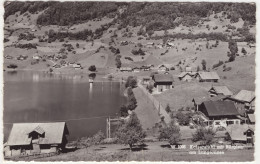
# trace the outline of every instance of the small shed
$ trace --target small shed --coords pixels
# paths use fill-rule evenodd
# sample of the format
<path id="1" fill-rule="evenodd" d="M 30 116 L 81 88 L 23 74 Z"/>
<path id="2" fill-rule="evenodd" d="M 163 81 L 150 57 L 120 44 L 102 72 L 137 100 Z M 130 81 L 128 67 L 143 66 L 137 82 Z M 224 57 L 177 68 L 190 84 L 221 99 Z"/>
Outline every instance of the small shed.
<path id="1" fill-rule="evenodd" d="M 254 145 L 254 135 L 255 127 L 254 125 L 250 125 L 244 124 L 242 125 L 229 125 L 231 126 L 227 127 L 227 131 L 229 135 L 232 142 L 233 143 L 239 143 L 250 144 Z"/>

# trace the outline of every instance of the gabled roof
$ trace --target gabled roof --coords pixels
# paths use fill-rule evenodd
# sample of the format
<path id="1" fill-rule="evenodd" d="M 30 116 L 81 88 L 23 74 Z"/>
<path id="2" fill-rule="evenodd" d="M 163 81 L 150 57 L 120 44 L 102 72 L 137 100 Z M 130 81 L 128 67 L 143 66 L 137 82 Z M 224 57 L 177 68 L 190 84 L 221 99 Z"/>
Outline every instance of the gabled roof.
<path id="1" fill-rule="evenodd" d="M 218 94 L 222 94 L 226 96 L 230 96 L 234 94 L 225 86 L 213 86 L 210 90 L 210 91 L 213 90 Z"/>
<path id="2" fill-rule="evenodd" d="M 248 102 L 250 103 L 255 97 L 255 92 L 246 90 L 241 90 L 240 92 L 233 96 L 234 99 L 244 102 Z"/>
<path id="3" fill-rule="evenodd" d="M 201 79 L 206 80 L 213 80 L 220 79 L 220 78 L 216 72 L 198 72 L 197 74 L 199 75 Z"/>
<path id="4" fill-rule="evenodd" d="M 239 115 L 239 114 L 233 102 L 229 101 L 206 101 L 202 103 L 205 107 L 207 111 L 209 117 L 210 116 L 226 116 L 235 115 Z"/>
<path id="5" fill-rule="evenodd" d="M 249 117 L 250 122 L 255 123 L 255 115 L 253 114 L 248 114 L 248 119 Z"/>
<path id="6" fill-rule="evenodd" d="M 181 72 L 181 74 L 177 77 L 181 78 L 185 77 L 187 75 L 193 76 L 197 73 L 195 72 Z"/>
<path id="7" fill-rule="evenodd" d="M 44 138 L 39 140 L 39 144 L 58 144 L 62 143 L 63 134 L 68 132 L 68 130 L 65 122 L 56 122 L 52 123 L 14 123 L 8 139 L 7 144 L 8 145 L 28 145 L 31 143 L 32 139 L 28 137 L 28 134 L 33 131 L 43 129 L 45 133 L 45 137 Z M 40 127 L 42 128 L 37 128 Z"/>
<path id="8" fill-rule="evenodd" d="M 247 136 L 244 133 L 248 130 L 254 131 L 255 129 L 254 125 L 250 125 L 244 124 L 242 125 L 230 125 L 226 127 L 227 131 L 229 134 L 231 138 L 231 140 L 247 141 L 245 140 L 247 140 Z"/>
<path id="9" fill-rule="evenodd" d="M 154 77 L 154 81 L 157 82 L 173 82 L 173 76 L 170 74 L 155 74 Z"/>

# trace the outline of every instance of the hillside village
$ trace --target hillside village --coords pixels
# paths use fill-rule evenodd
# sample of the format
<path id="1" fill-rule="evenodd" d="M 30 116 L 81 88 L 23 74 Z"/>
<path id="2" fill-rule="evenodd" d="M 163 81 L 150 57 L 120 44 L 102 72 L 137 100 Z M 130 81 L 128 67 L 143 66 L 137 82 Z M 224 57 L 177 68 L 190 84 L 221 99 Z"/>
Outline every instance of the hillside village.
<path id="1" fill-rule="evenodd" d="M 23 70 L 30 71 L 38 71 L 50 74 L 66 76 L 75 75 L 83 75 L 93 83 L 98 80 L 107 79 L 114 81 L 124 82 L 126 87 L 127 104 L 119 110 L 123 120 L 135 119 L 131 116 L 136 114 L 146 135 L 142 142 L 148 145 L 147 151 L 144 147 L 145 159 L 139 151 L 129 154 L 118 151 L 121 147 L 111 139 L 105 139 L 90 146 L 82 147 L 82 143 L 68 142 L 64 134 L 69 134 L 65 123 L 55 123 L 61 128 L 56 136 L 46 135 L 54 132 L 50 124 L 20 124 L 14 125 L 4 149 L 6 159 L 19 160 L 19 155 L 24 160 L 37 159 L 34 154 L 43 154 L 39 160 L 68 160 L 96 160 L 100 161 L 107 160 L 151 160 L 226 161 L 252 161 L 254 152 L 255 110 L 255 57 L 256 53 L 255 42 L 256 29 L 255 10 L 255 4 L 234 4 L 216 3 L 216 8 L 212 7 L 203 13 L 189 13 L 185 16 L 181 13 L 173 14 L 164 21 L 170 20 L 171 25 L 166 25 L 159 22 L 162 10 L 157 3 L 108 3 L 110 8 L 100 15 L 93 16 L 69 23 L 69 18 L 48 20 L 48 16 L 58 11 L 56 4 L 41 2 L 28 2 L 27 8 L 22 2 L 5 3 L 4 46 L 4 71 L 8 72 Z M 186 158 L 172 157 L 172 153 L 189 156 L 189 145 L 214 145 L 222 145 L 239 146 L 236 150 L 225 149 L 225 158 L 210 155 L 200 156 L 192 155 Z M 57 155 L 58 150 L 64 149 L 66 144 L 69 147 L 78 148 L 78 150 Z M 207 5 L 202 3 L 190 3 L 186 9 L 184 3 L 174 7 L 188 10 L 190 5 L 196 9 L 196 5 Z M 179 134 L 173 140 L 166 129 L 177 126 L 179 130 L 173 130 L 171 134 Z M 157 147 L 163 150 L 166 159 L 156 154 Z M 145 26 L 145 18 L 150 19 L 154 17 L 154 22 Z M 36 150 L 30 147 L 36 139 L 39 145 Z M 174 145 L 187 145 L 186 150 L 180 150 Z M 30 135 L 16 138 L 23 130 Z M 204 136 L 199 138 L 194 137 L 200 129 Z M 244 15 L 240 10 L 250 11 L 252 14 Z M 155 10 L 159 13 L 149 16 L 149 13 Z M 137 14 L 126 16 L 135 9 Z M 104 1 L 100 10 L 107 5 Z M 167 150 L 160 145 L 168 145 Z M 99 159 L 93 156 L 105 156 Z M 51 138 L 58 141 L 50 142 Z M 108 156 L 114 154 L 114 159 Z M 140 18 L 134 21 L 133 17 Z M 73 5 L 73 10 L 78 7 Z M 235 7 L 241 9 L 235 11 Z M 17 142 L 21 139 L 21 143 Z"/>

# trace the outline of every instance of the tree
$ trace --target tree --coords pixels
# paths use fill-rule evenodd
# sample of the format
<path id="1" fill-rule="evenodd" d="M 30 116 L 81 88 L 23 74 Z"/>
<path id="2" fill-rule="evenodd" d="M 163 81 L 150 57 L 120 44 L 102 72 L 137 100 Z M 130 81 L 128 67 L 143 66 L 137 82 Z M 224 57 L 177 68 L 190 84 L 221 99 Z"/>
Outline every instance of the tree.
<path id="1" fill-rule="evenodd" d="M 201 63 L 202 65 L 202 70 L 204 70 L 205 72 L 206 68 L 206 61 L 203 59 Z"/>
<path id="2" fill-rule="evenodd" d="M 190 121 L 189 115 L 187 114 L 183 114 L 182 112 L 178 112 L 176 115 L 177 119 L 178 119 L 178 123 L 181 125 L 188 125 Z"/>
<path id="3" fill-rule="evenodd" d="M 76 43 L 76 47 L 79 48 L 79 43 Z"/>
<path id="4" fill-rule="evenodd" d="M 129 76 L 126 81 L 125 85 L 126 89 L 128 87 L 135 88 L 137 84 L 137 80 L 136 77 L 132 76 Z"/>
<path id="5" fill-rule="evenodd" d="M 198 65 L 197 67 L 197 72 L 201 71 L 200 70 L 200 67 Z"/>
<path id="6" fill-rule="evenodd" d="M 243 47 L 241 51 L 245 56 L 247 53 L 247 52 Z"/>
<path id="7" fill-rule="evenodd" d="M 137 101 L 131 87 L 130 86 L 127 90 L 128 100 L 127 105 L 127 109 L 132 111 L 133 110 L 137 107 Z"/>
<path id="8" fill-rule="evenodd" d="M 121 58 L 120 60 L 121 56 L 122 55 L 117 55 L 115 59 L 116 63 L 116 67 L 119 68 L 120 68 L 122 63 L 121 62 Z"/>
<path id="9" fill-rule="evenodd" d="M 193 142 L 202 141 L 202 144 L 205 145 L 210 145 L 213 141 L 213 139 L 215 135 L 215 133 L 211 128 L 199 127 L 192 136 L 193 137 L 192 140 Z"/>
<path id="10" fill-rule="evenodd" d="M 128 110 L 126 106 L 125 105 L 121 106 L 120 111 L 121 118 L 122 117 L 127 117 L 128 115 Z"/>
<path id="11" fill-rule="evenodd" d="M 174 145 L 179 144 L 181 135 L 180 132 L 180 128 L 176 125 L 175 124 L 174 120 L 172 120 L 169 125 L 165 127 L 160 129 L 159 132 L 160 133 L 158 139 L 161 140 L 166 140 L 164 139 L 168 140 L 171 145 Z"/>
<path id="12" fill-rule="evenodd" d="M 6 67 L 9 68 L 16 69 L 18 66 L 15 64 L 11 64 Z"/>
<path id="13" fill-rule="evenodd" d="M 121 123 L 116 131 L 116 135 L 118 143 L 129 145 L 131 152 L 134 145 L 135 144 L 139 143 L 143 143 L 146 136 L 145 132 L 143 130 L 139 120 L 136 114 L 134 112 L 130 115 L 129 119 L 127 119 L 121 122 Z"/>
<path id="14" fill-rule="evenodd" d="M 96 69 L 95 65 L 91 65 L 89 68 L 89 71 L 93 71 L 92 72 L 96 71 Z"/>
<path id="15" fill-rule="evenodd" d="M 228 47 L 230 51 L 230 54 L 229 52 L 227 56 L 229 57 L 229 62 L 231 62 L 235 60 L 236 54 L 238 51 L 237 42 L 233 41 L 235 40 L 230 40 L 228 43 Z"/>
<path id="16" fill-rule="evenodd" d="M 171 110 L 169 105 L 168 103 L 165 109 L 166 112 L 169 113 L 171 112 Z"/>
<path id="17" fill-rule="evenodd" d="M 152 94 L 154 86 L 152 84 L 148 84 L 146 88 L 150 94 L 151 92 Z"/>

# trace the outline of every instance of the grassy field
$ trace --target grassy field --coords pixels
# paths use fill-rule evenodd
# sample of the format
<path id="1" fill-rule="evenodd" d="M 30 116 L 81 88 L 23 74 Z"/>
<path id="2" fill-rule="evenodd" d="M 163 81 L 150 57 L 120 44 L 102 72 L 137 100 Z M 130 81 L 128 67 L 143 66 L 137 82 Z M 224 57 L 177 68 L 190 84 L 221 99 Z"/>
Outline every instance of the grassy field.
<path id="1" fill-rule="evenodd" d="M 48 157 L 35 160 L 38 161 L 191 161 L 212 162 L 239 162 L 252 161 L 254 160 L 253 149 L 249 150 L 224 150 L 224 155 L 217 155 L 189 154 L 190 148 L 188 146 L 194 144 L 190 141 L 185 141 L 186 149 L 180 150 L 174 150 L 170 148 L 167 142 L 162 141 L 160 142 L 149 142 L 142 146 L 142 149 L 138 148 L 134 149 L 131 153 L 127 146 L 114 144 L 93 146 L 85 149 L 80 149 L 73 152 L 57 155 L 59 156 Z"/>

